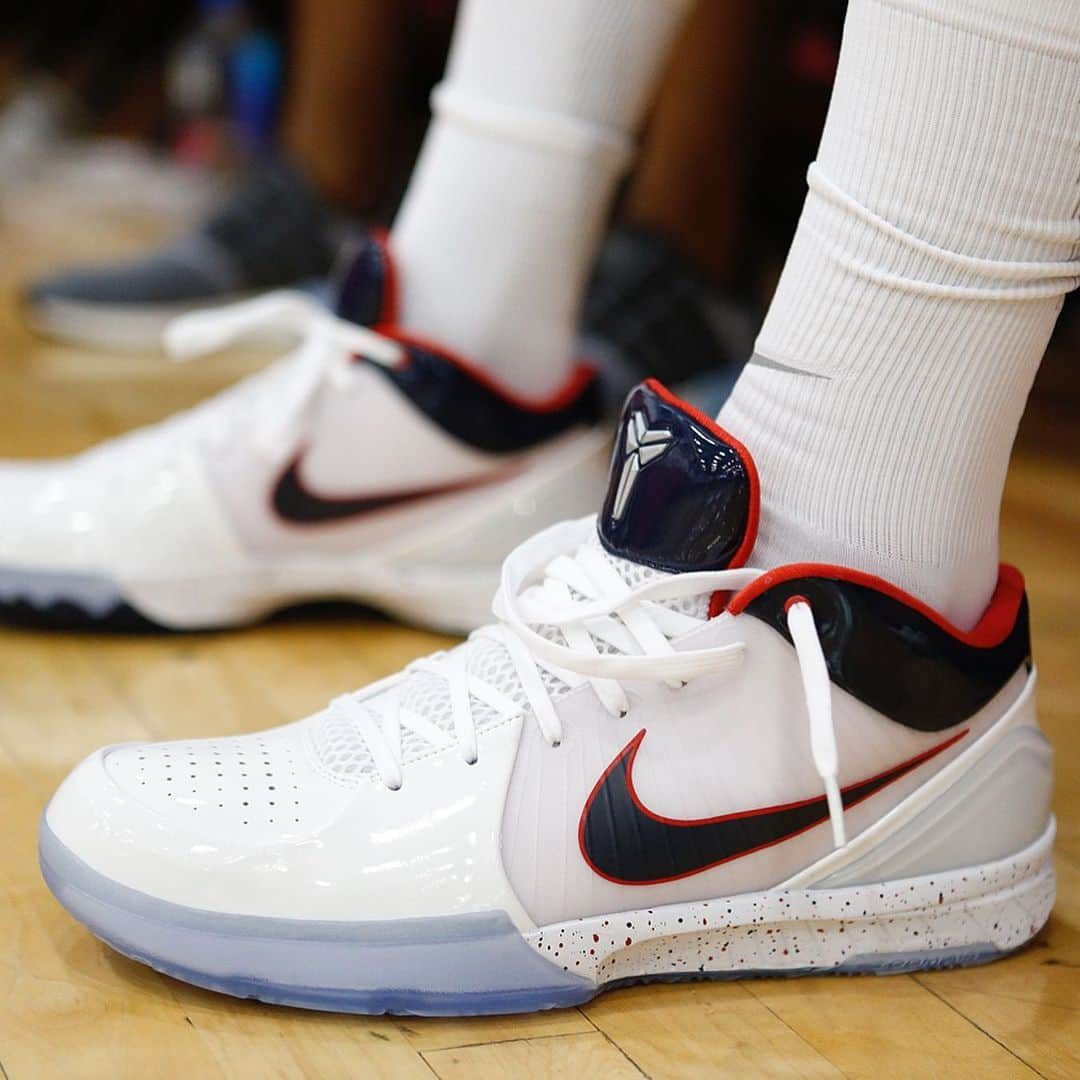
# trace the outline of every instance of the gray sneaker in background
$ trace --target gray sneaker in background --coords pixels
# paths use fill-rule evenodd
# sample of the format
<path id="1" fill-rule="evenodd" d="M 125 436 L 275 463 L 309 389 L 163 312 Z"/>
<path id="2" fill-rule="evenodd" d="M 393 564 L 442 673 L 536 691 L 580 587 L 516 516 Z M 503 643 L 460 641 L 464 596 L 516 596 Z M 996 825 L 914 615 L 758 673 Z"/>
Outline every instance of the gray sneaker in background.
<path id="1" fill-rule="evenodd" d="M 578 340 L 579 354 L 593 362 L 602 371 L 607 411 L 617 414 L 627 393 L 644 378 L 656 377 L 710 416 L 715 414 L 728 396 L 750 352 L 762 317 L 750 300 L 712 282 L 661 235 L 639 225 L 620 224 L 609 231 L 596 258 L 583 307 Z"/>
<path id="2" fill-rule="evenodd" d="M 355 226 L 335 214 L 296 169 L 282 160 L 271 160 L 250 173 L 215 215 L 194 231 L 145 256 L 136 259 L 70 269 L 31 284 L 23 295 L 27 322 L 37 332 L 65 342 L 96 347 L 142 349 L 159 347 L 163 328 L 171 318 L 193 309 L 225 303 L 277 287 L 316 289 L 324 282 L 342 243 Z"/>

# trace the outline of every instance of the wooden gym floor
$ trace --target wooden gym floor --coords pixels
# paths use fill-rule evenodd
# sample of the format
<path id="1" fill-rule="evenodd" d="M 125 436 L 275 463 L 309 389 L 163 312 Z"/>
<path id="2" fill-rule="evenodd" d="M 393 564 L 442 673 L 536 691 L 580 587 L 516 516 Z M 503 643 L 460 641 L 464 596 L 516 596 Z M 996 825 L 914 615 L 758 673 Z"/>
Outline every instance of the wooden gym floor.
<path id="1" fill-rule="evenodd" d="M 921 975 L 653 986 L 616 991 L 583 1008 L 531 1016 L 456 1021 L 331 1016 L 235 1001 L 177 983 L 112 953 L 62 911 L 44 888 L 35 861 L 36 824 L 43 805 L 69 767 L 93 748 L 108 742 L 250 731 L 292 719 L 445 643 L 443 639 L 363 616 L 274 624 L 239 633 L 184 637 L 68 636 L 0 628 L 0 1072 L 11 1080 L 40 1077 L 253 1076 L 599 1076 L 968 1077 L 1080 1076 L 1080 675 L 1080 378 L 1068 365 L 1080 352 L 1074 345 L 1048 361 L 1023 430 L 1006 493 L 1003 553 L 1025 570 L 1030 587 L 1044 726 L 1056 745 L 1059 899 L 1053 918 L 1030 949 L 990 967 Z M 22 328 L 14 300 L 14 284 L 41 266 L 120 248 L 111 230 L 65 222 L 51 234 L 27 236 L 0 224 L 0 456 L 59 455 L 192 403 L 239 373 L 246 361 L 209 359 L 176 369 L 159 357 L 95 355 L 36 341 Z M 19 526 L 0 505 L 0 529 Z M 139 231 L 126 228 L 125 243 L 136 244 Z"/>

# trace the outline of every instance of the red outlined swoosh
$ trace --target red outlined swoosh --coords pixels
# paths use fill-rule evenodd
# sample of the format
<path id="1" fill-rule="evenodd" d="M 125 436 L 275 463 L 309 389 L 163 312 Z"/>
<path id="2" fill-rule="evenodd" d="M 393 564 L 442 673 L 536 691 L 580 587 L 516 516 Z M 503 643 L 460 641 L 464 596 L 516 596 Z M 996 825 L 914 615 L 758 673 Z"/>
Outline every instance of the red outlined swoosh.
<path id="1" fill-rule="evenodd" d="M 307 488 L 300 474 L 302 451 L 288 465 L 277 480 L 271 495 L 271 504 L 276 515 L 290 524 L 309 525 L 325 524 L 356 517 L 437 496 L 459 492 L 507 478 L 511 470 L 502 469 L 480 477 L 453 484 L 366 496 L 322 496 Z"/>
<path id="2" fill-rule="evenodd" d="M 642 730 L 628 743 L 596 783 L 583 809 L 579 824 L 579 845 L 585 861 L 598 875 L 621 885 L 650 885 L 681 879 L 793 838 L 829 819 L 825 795 L 790 803 L 739 811 L 707 819 L 679 820 L 655 814 L 642 804 L 633 785 L 633 764 L 646 731 Z M 926 751 L 876 775 L 841 789 L 845 809 L 865 800 L 949 748 L 969 733 L 966 729 Z"/>

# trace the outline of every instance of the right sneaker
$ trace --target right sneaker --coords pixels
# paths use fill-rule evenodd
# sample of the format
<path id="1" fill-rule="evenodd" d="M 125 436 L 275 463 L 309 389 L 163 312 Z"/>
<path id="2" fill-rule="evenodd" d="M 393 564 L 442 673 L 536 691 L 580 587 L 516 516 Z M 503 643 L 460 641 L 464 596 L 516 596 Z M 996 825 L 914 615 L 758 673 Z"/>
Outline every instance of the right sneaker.
<path id="1" fill-rule="evenodd" d="M 22 300 L 29 327 L 43 335 L 72 344 L 115 349 L 157 349 L 165 326 L 176 316 L 198 308 L 228 303 L 274 288 L 318 288 L 330 270 L 350 227 L 327 207 L 313 186 L 284 159 L 264 161 L 209 220 L 188 234 L 147 255 L 132 260 L 74 268 L 30 284 Z"/>
<path id="2" fill-rule="evenodd" d="M 39 854 L 46 881 L 63 906 L 115 949 L 170 975 L 232 995 L 320 1009 L 431 1014 L 506 1012 L 576 1005 L 611 987 L 648 980 L 921 970 L 994 960 L 1030 941 L 1048 918 L 1054 897 L 1051 751 L 1038 726 L 1023 579 L 1007 566 L 981 622 L 967 633 L 883 580 L 844 567 L 797 563 L 765 572 L 746 567 L 758 520 L 758 482 L 749 452 L 715 424 L 651 382 L 630 396 L 600 514 L 547 528 L 508 556 L 494 610 L 499 620 L 453 650 L 426 658 L 295 723 L 243 736 L 109 746 L 87 757 L 64 782 L 41 817 Z"/>
<path id="3" fill-rule="evenodd" d="M 250 332 L 298 332 L 305 340 L 295 353 L 185 414 L 114 439 L 66 461 L 0 462 L 0 609 L 21 620 L 66 625 L 153 625 L 175 630 L 223 627 L 254 621 L 281 607 L 322 599 L 356 600 L 412 622 L 444 631 L 467 631 L 487 619 L 502 557 L 535 528 L 586 510 L 602 490 L 610 435 L 597 426 L 599 395 L 593 370 L 580 366 L 559 393 L 547 400 L 524 400 L 504 390 L 467 362 L 396 327 L 397 284 L 389 252 L 374 236 L 364 243 L 342 278 L 336 316 L 299 293 L 275 293 L 230 307 L 183 317 L 168 332 L 173 350 L 189 355 L 214 349 Z"/>

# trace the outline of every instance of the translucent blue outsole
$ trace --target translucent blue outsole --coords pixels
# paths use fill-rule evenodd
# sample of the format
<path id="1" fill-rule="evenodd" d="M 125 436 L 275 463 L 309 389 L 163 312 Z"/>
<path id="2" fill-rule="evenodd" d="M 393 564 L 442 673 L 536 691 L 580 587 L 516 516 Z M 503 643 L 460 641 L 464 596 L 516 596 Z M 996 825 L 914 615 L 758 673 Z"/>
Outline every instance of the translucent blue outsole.
<path id="1" fill-rule="evenodd" d="M 529 946 L 506 913 L 498 911 L 441 917 L 357 923 L 244 916 L 200 910 L 165 902 L 109 880 L 78 858 L 54 835 L 43 815 L 39 831 L 39 859 L 45 881 L 62 906 L 116 951 L 186 982 L 234 996 L 299 1007 L 344 1012 L 420 1015 L 474 1015 L 544 1010 L 580 1004 L 596 994 L 596 985 L 551 964 Z"/>
<path id="2" fill-rule="evenodd" d="M 44 612 L 60 604 L 76 607 L 89 618 L 105 618 L 124 602 L 116 583 L 101 575 L 61 571 L 35 570 L 14 567 L 0 566 L 0 603 L 10 604 L 21 603 Z"/>
<path id="3" fill-rule="evenodd" d="M 104 942 L 122 954 L 184 982 L 232 996 L 309 1009 L 351 1013 L 429 1016 L 457 1016 L 529 1012 L 584 1004 L 602 990 L 649 982 L 834 974 L 891 974 L 988 963 L 1006 954 L 987 942 L 908 953 L 881 953 L 850 957 L 838 967 L 774 970 L 655 973 L 596 984 L 551 964 L 528 945 L 505 912 L 499 911 L 444 917 L 356 923 L 243 916 L 199 910 L 165 902 L 111 881 L 80 860 L 53 833 L 42 816 L 39 838 L 39 856 L 44 879 L 60 903 Z"/>

